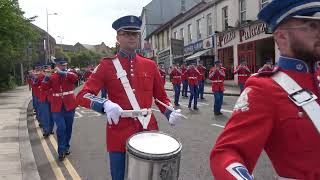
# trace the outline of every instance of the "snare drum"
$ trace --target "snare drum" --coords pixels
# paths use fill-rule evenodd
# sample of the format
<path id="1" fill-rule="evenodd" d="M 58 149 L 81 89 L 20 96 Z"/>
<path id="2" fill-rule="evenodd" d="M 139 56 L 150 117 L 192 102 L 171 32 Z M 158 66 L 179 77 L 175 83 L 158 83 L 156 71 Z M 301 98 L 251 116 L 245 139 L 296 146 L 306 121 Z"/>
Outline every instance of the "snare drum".
<path id="1" fill-rule="evenodd" d="M 127 142 L 126 163 L 125 180 L 178 180 L 182 145 L 178 140 L 164 133 L 155 131 L 146 131 L 144 132 L 138 133 L 130 137 Z"/>

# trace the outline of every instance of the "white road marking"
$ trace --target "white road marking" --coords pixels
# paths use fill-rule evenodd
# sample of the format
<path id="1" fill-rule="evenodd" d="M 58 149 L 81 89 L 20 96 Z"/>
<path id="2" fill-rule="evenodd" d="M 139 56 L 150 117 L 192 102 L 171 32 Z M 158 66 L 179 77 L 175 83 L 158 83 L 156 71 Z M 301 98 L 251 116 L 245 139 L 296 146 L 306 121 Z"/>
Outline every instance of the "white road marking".
<path id="1" fill-rule="evenodd" d="M 226 127 L 218 124 L 211 124 L 212 126 L 221 127 L 219 128 L 223 128 Z"/>
<path id="2" fill-rule="evenodd" d="M 76 111 L 75 112 L 75 118 L 74 116 L 75 119 L 80 118 L 84 117 L 83 116 L 83 115 Z"/>
<path id="3" fill-rule="evenodd" d="M 222 112 L 233 113 L 233 111 L 224 109 L 221 109 Z"/>

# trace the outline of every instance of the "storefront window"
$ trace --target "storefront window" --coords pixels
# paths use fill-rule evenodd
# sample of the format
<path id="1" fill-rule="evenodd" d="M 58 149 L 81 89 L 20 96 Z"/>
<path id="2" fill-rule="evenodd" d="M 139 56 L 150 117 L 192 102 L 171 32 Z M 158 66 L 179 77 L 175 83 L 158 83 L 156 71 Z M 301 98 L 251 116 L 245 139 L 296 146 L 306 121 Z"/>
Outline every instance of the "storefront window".
<path id="1" fill-rule="evenodd" d="M 245 22 L 246 20 L 246 0 L 241 0 L 239 1 L 240 7 L 239 5 L 240 10 L 239 8 L 240 12 L 240 22 L 241 24 Z"/>
<path id="2" fill-rule="evenodd" d="M 176 30 L 173 34 L 173 39 L 177 39 L 177 33 Z"/>

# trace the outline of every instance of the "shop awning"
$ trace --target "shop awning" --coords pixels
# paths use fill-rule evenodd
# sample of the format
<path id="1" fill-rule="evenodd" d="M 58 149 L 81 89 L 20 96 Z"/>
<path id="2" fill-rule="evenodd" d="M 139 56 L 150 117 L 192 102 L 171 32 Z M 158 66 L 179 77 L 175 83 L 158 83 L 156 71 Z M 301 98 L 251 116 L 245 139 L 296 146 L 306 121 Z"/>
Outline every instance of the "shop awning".
<path id="1" fill-rule="evenodd" d="M 212 49 L 205 49 L 207 50 L 203 50 L 196 53 L 186 58 L 185 61 L 187 61 L 195 59 L 204 54 L 211 50 Z"/>

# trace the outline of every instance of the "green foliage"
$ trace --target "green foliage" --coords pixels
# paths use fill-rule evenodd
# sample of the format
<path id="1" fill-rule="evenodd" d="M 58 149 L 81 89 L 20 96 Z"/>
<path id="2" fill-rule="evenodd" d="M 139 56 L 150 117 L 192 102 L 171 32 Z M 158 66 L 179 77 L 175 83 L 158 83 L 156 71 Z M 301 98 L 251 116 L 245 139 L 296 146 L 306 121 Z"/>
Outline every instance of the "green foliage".
<path id="1" fill-rule="evenodd" d="M 72 52 L 67 53 L 67 54 L 70 59 L 69 60 L 69 65 L 72 66 L 82 68 L 82 67 L 86 67 L 89 65 L 95 65 L 99 64 L 100 59 L 103 57 L 103 54 L 92 52 L 94 51 L 83 50 L 82 51 L 78 51 Z"/>
<path id="2" fill-rule="evenodd" d="M 31 43 L 36 41 L 40 37 L 36 30 L 32 27 L 31 22 L 36 17 L 28 18 L 23 17 L 24 12 L 20 9 L 18 4 L 18 0 L 0 0 L 0 89 L 12 88 L 12 82 L 15 82 L 12 79 L 12 70 L 16 64 L 21 63 L 25 56 L 27 52 L 27 48 Z"/>

